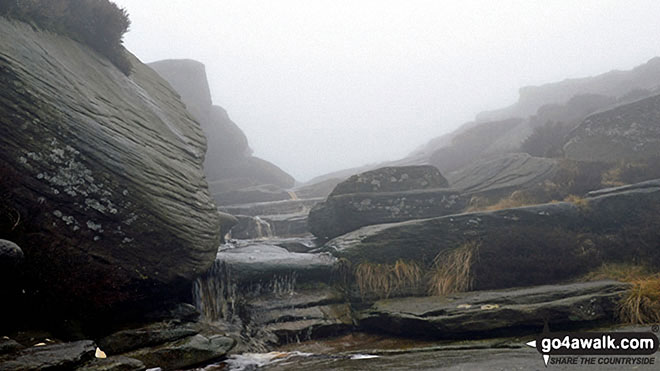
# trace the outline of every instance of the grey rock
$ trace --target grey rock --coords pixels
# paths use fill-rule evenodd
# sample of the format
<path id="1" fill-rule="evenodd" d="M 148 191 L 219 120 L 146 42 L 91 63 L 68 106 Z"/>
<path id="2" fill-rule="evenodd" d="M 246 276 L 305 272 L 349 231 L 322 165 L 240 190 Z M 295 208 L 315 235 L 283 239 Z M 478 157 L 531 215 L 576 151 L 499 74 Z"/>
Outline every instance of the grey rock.
<path id="1" fill-rule="evenodd" d="M 16 341 L 7 337 L 2 337 L 4 338 L 0 338 L 0 355 L 6 354 L 7 353 L 11 353 L 20 350 L 24 348 L 25 347 Z"/>
<path id="2" fill-rule="evenodd" d="M 221 192 L 213 192 L 213 195 L 220 205 L 232 205 L 256 202 L 263 202 L 289 200 L 291 195 L 288 192 L 276 185 L 267 184 L 265 185 L 254 186 Z"/>
<path id="3" fill-rule="evenodd" d="M 294 274 L 300 282 L 316 281 L 327 282 L 330 278 L 331 271 L 336 259 L 327 254 L 292 253 L 281 247 L 267 244 L 253 243 L 243 247 L 222 250 L 218 253 L 216 264 L 225 264 L 231 271 L 235 282 L 242 283 L 255 283 L 269 280 L 276 276 L 284 277 Z"/>
<path id="4" fill-rule="evenodd" d="M 258 202 L 245 204 L 231 205 L 223 205 L 219 207 L 221 211 L 234 215 L 259 216 L 263 216 L 285 214 L 293 214 L 308 213 L 311 208 L 316 204 L 324 200 L 323 198 L 311 198 L 307 199 L 290 199 L 278 201 L 266 202 Z"/>
<path id="5" fill-rule="evenodd" d="M 144 363 L 139 360 L 122 356 L 112 356 L 102 359 L 96 358 L 86 363 L 80 367 L 76 368 L 76 370 L 83 371 L 141 371 L 146 369 Z"/>
<path id="6" fill-rule="evenodd" d="M 333 238 L 368 225 L 397 222 L 415 219 L 421 219 L 446 215 L 455 214 L 463 210 L 467 204 L 466 198 L 462 196 L 458 191 L 450 189 L 429 189 L 423 190 L 406 191 L 383 193 L 363 193 L 332 195 L 324 202 L 316 205 L 310 212 L 308 218 L 308 226 L 311 233 L 320 238 Z"/>
<path id="7" fill-rule="evenodd" d="M 148 326 L 139 328 L 122 330 L 100 339 L 98 343 L 100 348 L 109 355 L 124 353 L 133 350 L 157 345 L 191 336 L 199 332 L 191 325 L 185 324 L 181 325 L 165 323 L 157 323 Z"/>
<path id="8" fill-rule="evenodd" d="M 409 166 L 385 167 L 365 172 L 355 175 L 340 183 L 331 192 L 330 196 L 359 193 L 392 192 L 418 190 L 440 188 L 448 188 L 448 181 L 441 175 L 437 168 L 427 165 L 420 165 L 418 166 Z"/>
<path id="9" fill-rule="evenodd" d="M 618 303 L 631 285 L 612 281 L 593 282 L 492 291 L 469 292 L 440 297 L 397 298 L 378 301 L 369 308 L 357 314 L 359 325 L 367 329 L 377 330 L 404 336 L 422 336 L 427 337 L 463 339 L 467 337 L 480 337 L 499 333 L 509 336 L 532 329 L 541 330 L 547 320 L 554 332 L 562 329 L 615 323 Z"/>
<path id="10" fill-rule="evenodd" d="M 458 170 L 447 174 L 451 187 L 459 190 L 465 194 L 496 198 L 509 195 L 514 191 L 527 189 L 537 185 L 552 176 L 557 167 L 557 160 L 535 157 L 522 153 L 511 153 L 480 160 Z"/>
<path id="11" fill-rule="evenodd" d="M 152 348 L 141 349 L 124 355 L 142 361 L 147 368 L 159 367 L 165 370 L 170 370 L 188 368 L 199 365 L 208 364 L 223 358 L 234 347 L 236 343 L 234 339 L 219 335 L 207 337 L 200 335 L 196 335 L 191 337 Z"/>
<path id="12" fill-rule="evenodd" d="M 6 267 L 18 265 L 24 258 L 23 250 L 16 244 L 8 240 L 0 239 L 0 266 Z"/>
<path id="13" fill-rule="evenodd" d="M 433 260 L 469 243 L 477 246 L 474 251 L 477 257 L 470 265 L 473 289 L 490 289 L 555 283 L 580 276 L 606 262 L 629 263 L 643 261 L 653 267 L 660 267 L 660 253 L 654 248 L 660 240 L 656 232 L 660 225 L 660 180 L 655 180 L 634 185 L 595 192 L 577 204 L 561 202 L 487 212 L 470 213 L 398 223 L 369 226 L 336 238 L 326 243 L 323 249 L 354 264 L 369 263 L 393 264 L 398 260 L 417 263 L 423 269 L 433 270 Z"/>
<path id="14" fill-rule="evenodd" d="M 319 287 L 311 289 L 299 289 L 284 295 L 270 294 L 252 298 L 247 304 L 247 312 L 250 319 L 251 326 L 263 328 L 267 332 L 275 335 L 279 344 L 284 344 L 292 342 L 331 336 L 350 330 L 354 327 L 349 306 L 338 292 L 326 287 Z"/>
<path id="15" fill-rule="evenodd" d="M 132 56 L 133 73 L 127 77 L 96 52 L 68 38 L 36 30 L 29 25 L 0 18 L 0 79 L 2 85 L 13 87 L 0 91 L 0 116 L 8 118 L 0 128 L 0 167 L 3 173 L 2 191 L 22 215 L 38 216 L 22 226 L 28 230 L 38 230 L 41 238 L 31 238 L 29 246 L 21 244 L 30 260 L 26 275 L 39 280 L 35 285 L 53 300 L 75 302 L 87 311 L 144 298 L 147 293 L 155 295 L 191 279 L 208 268 L 213 261 L 220 239 L 220 222 L 215 205 L 208 191 L 202 167 L 206 146 L 204 134 L 167 82 Z M 40 264 L 48 264 L 49 270 L 40 269 Z"/>
<path id="16" fill-rule="evenodd" d="M 646 159 L 660 156 L 660 127 L 657 122 L 660 118 L 660 94 L 630 103 L 621 105 L 612 109 L 594 114 L 588 117 L 571 133 L 571 137 L 564 147 L 565 156 L 570 159 L 586 161 L 592 161 L 615 162 L 624 160 L 631 161 Z"/>
<path id="17" fill-rule="evenodd" d="M 56 369 L 72 369 L 93 358 L 96 346 L 91 340 L 83 340 L 74 342 L 32 347 L 25 349 L 14 355 L 13 359 L 4 361 L 0 361 L 0 369 L 5 370 L 33 370 Z"/>

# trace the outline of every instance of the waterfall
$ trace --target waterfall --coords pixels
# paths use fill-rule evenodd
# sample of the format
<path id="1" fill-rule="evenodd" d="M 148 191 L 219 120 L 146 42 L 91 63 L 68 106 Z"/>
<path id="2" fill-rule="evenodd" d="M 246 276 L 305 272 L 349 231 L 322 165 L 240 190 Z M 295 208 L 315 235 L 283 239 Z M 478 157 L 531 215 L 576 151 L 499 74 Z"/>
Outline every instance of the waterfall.
<path id="1" fill-rule="evenodd" d="M 250 351 L 266 352 L 271 345 L 277 342 L 277 337 L 265 328 L 263 321 L 263 310 L 255 308 L 249 305 L 249 300 L 270 295 L 282 298 L 289 298 L 295 293 L 296 279 L 296 273 L 273 276 L 267 280 L 238 285 L 229 265 L 225 261 L 216 260 L 209 270 L 193 282 L 193 300 L 197 309 L 201 313 L 203 322 L 224 322 L 240 329 L 240 338 Z"/>
<path id="2" fill-rule="evenodd" d="M 273 237 L 273 234 L 271 226 L 267 221 L 265 221 L 258 216 L 255 216 L 254 218 L 256 234 L 256 238 L 264 238 Z"/>
<path id="3" fill-rule="evenodd" d="M 224 261 L 216 260 L 208 271 L 194 281 L 193 286 L 193 300 L 197 309 L 201 314 L 203 319 L 210 322 L 224 320 L 231 323 L 237 318 L 237 303 L 239 299 L 237 292 L 237 284 L 231 280 L 231 271 Z"/>

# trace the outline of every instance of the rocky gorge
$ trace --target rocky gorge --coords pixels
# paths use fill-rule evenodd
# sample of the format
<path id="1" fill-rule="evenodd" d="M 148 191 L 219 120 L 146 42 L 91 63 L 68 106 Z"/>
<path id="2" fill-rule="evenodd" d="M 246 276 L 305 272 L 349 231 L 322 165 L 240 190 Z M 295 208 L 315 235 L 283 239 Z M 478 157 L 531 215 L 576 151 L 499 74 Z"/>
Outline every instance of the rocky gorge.
<path id="1" fill-rule="evenodd" d="M 524 346 L 548 325 L 555 331 L 602 329 L 647 331 L 660 321 L 660 304 L 653 288 L 660 270 L 660 172 L 656 169 L 658 130 L 658 60 L 627 73 L 521 90 L 521 101 L 506 109 L 484 113 L 446 138 L 437 138 L 405 159 L 327 175 L 302 185 L 273 163 L 252 155 L 246 136 L 224 109 L 213 103 L 204 65 L 194 60 L 167 60 L 144 64 L 125 50 L 133 70 L 125 74 L 102 55 L 72 38 L 0 15 L 0 151 L 0 283 L 7 310 L 0 324 L 0 370 L 80 369 L 85 370 L 206 369 L 347 369 L 418 368 L 479 369 L 519 367 L 540 368 L 540 355 Z M 535 134 L 548 149 L 542 153 L 526 150 L 525 142 Z M 559 134 L 537 129 L 559 119 L 564 120 Z"/>

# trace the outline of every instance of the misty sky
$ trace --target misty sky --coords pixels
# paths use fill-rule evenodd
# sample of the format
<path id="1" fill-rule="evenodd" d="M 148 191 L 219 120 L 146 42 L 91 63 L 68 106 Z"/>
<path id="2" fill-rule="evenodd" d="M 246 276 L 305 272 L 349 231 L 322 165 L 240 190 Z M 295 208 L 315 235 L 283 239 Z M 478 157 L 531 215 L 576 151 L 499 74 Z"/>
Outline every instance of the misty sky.
<path id="1" fill-rule="evenodd" d="M 255 155 L 273 162 L 302 181 L 331 171 L 384 160 L 401 158 L 430 139 L 471 120 L 478 111 L 503 107 L 516 101 L 521 86 L 592 75 L 615 69 L 629 69 L 660 54 L 660 3 L 656 0 L 462 1 L 272 0 L 268 1 L 232 0 L 115 0 L 117 4 L 127 9 L 132 19 L 131 31 L 125 37 L 125 46 L 145 62 L 174 58 L 193 58 L 206 64 L 214 103 L 226 108 L 231 118 L 244 130 Z"/>

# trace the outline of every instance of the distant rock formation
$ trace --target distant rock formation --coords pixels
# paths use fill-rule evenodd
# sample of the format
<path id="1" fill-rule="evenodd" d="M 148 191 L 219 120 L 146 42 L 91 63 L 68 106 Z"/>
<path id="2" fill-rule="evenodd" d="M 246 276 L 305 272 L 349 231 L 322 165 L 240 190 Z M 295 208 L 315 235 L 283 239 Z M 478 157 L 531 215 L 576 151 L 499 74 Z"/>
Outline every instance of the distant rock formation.
<path id="1" fill-rule="evenodd" d="M 105 311 L 120 312 L 121 305 L 137 310 L 141 305 L 157 305 L 164 291 L 171 300 L 189 295 L 190 280 L 211 266 L 220 241 L 221 220 L 209 192 L 202 168 L 207 142 L 202 131 L 167 82 L 131 55 L 134 71 L 128 78 L 103 57 L 85 46 L 65 37 L 39 31 L 29 25 L 0 17 L 0 118 L 0 171 L 2 179 L 0 183 L 0 235 L 17 243 L 23 250 L 25 258 L 21 266 L 21 276 L 12 283 L 24 293 L 11 307 L 26 309 L 22 304 L 39 312 L 38 318 L 61 315 L 97 315 Z"/>
<path id="2" fill-rule="evenodd" d="M 564 147 L 565 157 L 576 160 L 612 162 L 641 160 L 660 156 L 660 94 L 616 107 L 587 117 L 571 134 L 570 138 Z"/>
<path id="3" fill-rule="evenodd" d="M 477 195 L 490 198 L 505 197 L 515 191 L 522 190 L 535 186 L 552 176 L 557 166 L 557 161 L 552 159 L 533 157 L 524 153 L 511 153 L 480 160 L 453 172 L 447 174 L 452 187 L 467 195 Z"/>
<path id="4" fill-rule="evenodd" d="M 238 204 L 252 202 L 281 200 L 290 198 L 283 189 L 294 187 L 295 179 L 276 166 L 269 162 L 253 156 L 246 137 L 242 130 L 230 119 L 226 111 L 221 107 L 213 105 L 204 65 L 194 60 L 164 60 L 148 64 L 153 69 L 172 85 L 179 94 L 189 110 L 200 123 L 208 139 L 208 149 L 204 167 L 212 194 L 219 205 Z"/>
<path id="5" fill-rule="evenodd" d="M 652 91 L 660 87 L 660 57 L 654 57 L 644 64 L 627 71 L 621 71 L 617 70 L 591 77 L 569 79 L 559 82 L 535 86 L 521 87 L 519 101 L 512 106 L 497 110 L 483 112 L 477 115 L 478 122 L 501 120 L 513 117 L 525 117 L 534 114 L 542 105 L 555 104 L 564 104 L 576 95 L 587 94 L 596 94 L 614 97 L 624 96 L 635 90 L 644 89 Z"/>

